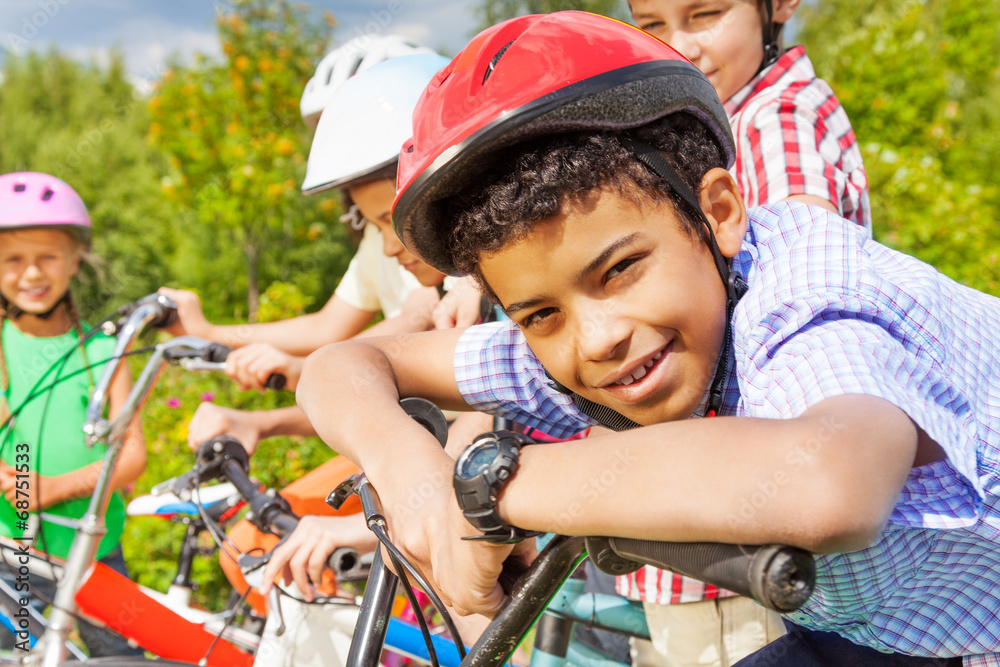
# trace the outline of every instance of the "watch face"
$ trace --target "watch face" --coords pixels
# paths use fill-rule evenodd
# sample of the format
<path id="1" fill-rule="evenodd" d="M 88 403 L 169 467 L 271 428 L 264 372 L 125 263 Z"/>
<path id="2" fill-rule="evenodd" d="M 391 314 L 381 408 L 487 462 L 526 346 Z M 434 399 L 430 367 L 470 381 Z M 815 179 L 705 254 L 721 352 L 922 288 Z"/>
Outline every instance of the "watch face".
<path id="1" fill-rule="evenodd" d="M 469 479 L 488 469 L 490 465 L 496 458 L 499 452 L 499 448 L 496 442 L 487 442 L 489 443 L 477 447 L 467 456 L 463 457 L 460 467 L 460 473 L 463 478 Z"/>

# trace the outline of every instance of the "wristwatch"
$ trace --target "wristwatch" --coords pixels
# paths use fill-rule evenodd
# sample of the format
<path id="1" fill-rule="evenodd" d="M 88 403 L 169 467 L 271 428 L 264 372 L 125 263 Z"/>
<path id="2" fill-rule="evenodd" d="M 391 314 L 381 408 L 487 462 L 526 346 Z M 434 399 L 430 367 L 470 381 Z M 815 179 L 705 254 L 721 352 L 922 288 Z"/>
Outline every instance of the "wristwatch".
<path id="1" fill-rule="evenodd" d="M 500 491 L 517 469 L 520 446 L 534 442 L 525 435 L 509 431 L 497 431 L 480 435 L 462 453 L 456 462 L 453 483 L 458 503 L 468 521 L 484 535 L 462 538 L 500 543 L 515 543 L 539 533 L 533 531 L 526 531 L 504 523 L 497 509 L 497 498 Z"/>

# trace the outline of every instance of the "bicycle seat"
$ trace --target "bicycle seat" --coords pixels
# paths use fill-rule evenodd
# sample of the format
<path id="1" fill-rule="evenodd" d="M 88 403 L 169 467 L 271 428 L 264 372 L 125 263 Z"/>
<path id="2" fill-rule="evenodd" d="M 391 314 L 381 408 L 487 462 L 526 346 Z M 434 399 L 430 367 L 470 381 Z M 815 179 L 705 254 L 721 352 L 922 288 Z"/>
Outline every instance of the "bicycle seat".
<path id="1" fill-rule="evenodd" d="M 126 508 L 127 516 L 156 516 L 164 518 L 170 518 L 177 515 L 199 515 L 199 510 L 194 502 L 181 500 L 178 496 L 169 492 L 158 495 L 146 494 L 135 497 L 129 502 Z M 222 503 L 226 505 L 226 501 L 234 496 L 239 499 L 238 490 L 230 483 L 224 483 L 202 488 L 198 492 L 202 505 L 213 514 L 209 508 L 213 508 Z"/>

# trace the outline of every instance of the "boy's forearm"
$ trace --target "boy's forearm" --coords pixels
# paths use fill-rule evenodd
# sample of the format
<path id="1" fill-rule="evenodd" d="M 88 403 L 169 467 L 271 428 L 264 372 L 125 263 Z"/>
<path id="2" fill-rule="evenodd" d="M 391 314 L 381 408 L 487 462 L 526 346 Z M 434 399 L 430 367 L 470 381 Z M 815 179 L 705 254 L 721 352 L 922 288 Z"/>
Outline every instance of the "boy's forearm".
<path id="1" fill-rule="evenodd" d="M 458 336 L 453 332 L 434 333 L 344 342 L 322 348 L 307 359 L 296 395 L 300 406 L 320 437 L 328 444 L 376 477 L 384 470 L 399 470 L 400 447 L 405 447 L 408 460 L 418 461 L 425 455 L 434 461 L 444 453 L 437 441 L 399 408 L 400 397 L 421 396 L 447 409 L 466 407 L 455 385 L 451 357 Z"/>
<path id="2" fill-rule="evenodd" d="M 786 543 L 818 552 L 854 550 L 868 545 L 882 531 L 912 464 L 917 432 L 904 413 L 886 403 L 874 409 L 869 397 L 837 397 L 836 406 L 850 410 L 812 411 L 794 420 L 727 418 L 691 420 L 658 425 L 594 440 L 525 448 L 521 467 L 501 497 L 500 510 L 506 521 L 524 528 L 575 534 L 611 535 L 670 541 L 700 541 L 746 543 Z"/>

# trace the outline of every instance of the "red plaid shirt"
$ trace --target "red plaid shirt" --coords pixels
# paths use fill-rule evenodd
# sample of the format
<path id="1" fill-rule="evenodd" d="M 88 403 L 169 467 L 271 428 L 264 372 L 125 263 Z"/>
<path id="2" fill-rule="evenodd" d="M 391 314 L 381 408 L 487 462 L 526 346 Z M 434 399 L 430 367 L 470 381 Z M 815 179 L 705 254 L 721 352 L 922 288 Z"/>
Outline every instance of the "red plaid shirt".
<path id="1" fill-rule="evenodd" d="M 788 51 L 772 65 L 758 75 L 725 103 L 737 147 L 735 166 L 732 171 L 748 208 L 779 201 L 798 194 L 813 195 L 837 204 L 840 214 L 847 219 L 871 228 L 871 214 L 867 179 L 856 137 L 846 113 L 827 83 L 817 77 L 803 47 L 799 46 Z"/>
<path id="2" fill-rule="evenodd" d="M 867 178 L 857 141 L 848 117 L 828 84 L 817 77 L 803 46 L 789 50 L 724 103 L 736 142 L 736 161 L 732 171 L 748 208 L 779 201 L 794 195 L 813 195 L 838 204 L 842 217 L 871 229 L 871 214 Z M 660 604 L 677 604 L 737 595 L 703 582 L 647 566 L 632 574 L 617 578 L 617 592 L 631 599 Z"/>

